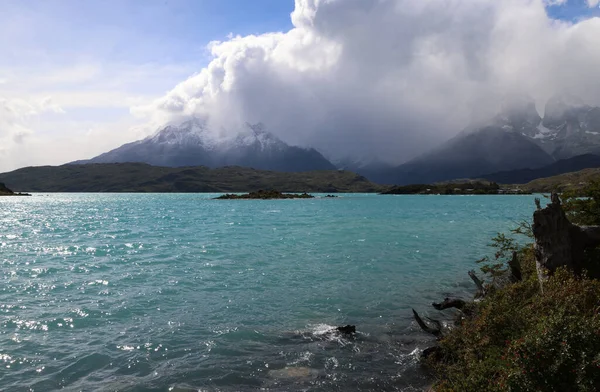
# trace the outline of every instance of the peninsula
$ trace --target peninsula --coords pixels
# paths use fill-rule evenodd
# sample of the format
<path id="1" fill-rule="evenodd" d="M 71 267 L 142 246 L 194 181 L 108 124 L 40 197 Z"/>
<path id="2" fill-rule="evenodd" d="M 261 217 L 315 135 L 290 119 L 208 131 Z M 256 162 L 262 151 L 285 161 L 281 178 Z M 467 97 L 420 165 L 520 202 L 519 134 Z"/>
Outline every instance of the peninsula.
<path id="1" fill-rule="evenodd" d="M 477 194 L 479 195 L 503 193 L 498 184 L 483 180 L 458 180 L 451 182 L 446 182 L 430 184 L 418 184 L 399 186 L 395 186 L 381 193 L 385 195 L 393 194 L 398 195 L 416 194 L 421 195 L 431 194 L 452 195 Z"/>
<path id="2" fill-rule="evenodd" d="M 0 183 L 0 196 L 31 196 L 30 194 L 24 193 L 20 193 L 18 192 L 16 193 L 10 189 L 6 187 L 4 183 Z"/>

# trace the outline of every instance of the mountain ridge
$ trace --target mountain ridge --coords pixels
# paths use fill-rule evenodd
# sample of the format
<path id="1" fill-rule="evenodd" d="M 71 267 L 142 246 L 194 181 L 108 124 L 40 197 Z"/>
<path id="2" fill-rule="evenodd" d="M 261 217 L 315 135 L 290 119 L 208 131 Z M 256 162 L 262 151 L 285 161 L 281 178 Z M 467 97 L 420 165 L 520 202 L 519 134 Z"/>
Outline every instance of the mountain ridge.
<path id="1" fill-rule="evenodd" d="M 298 172 L 292 173 L 268 171 L 233 166 L 213 169 L 204 166 L 175 168 L 154 166 L 142 163 L 111 163 L 109 164 L 70 164 L 55 166 L 28 167 L 5 173 L 0 173 L 0 181 L 15 189 L 25 190 L 29 192 L 203 192 L 246 192 L 273 189 L 283 192 L 321 192 L 325 193 L 346 192 L 379 192 L 385 187 L 372 183 L 364 177 L 351 172 L 338 170 Z"/>
<path id="2" fill-rule="evenodd" d="M 128 143 L 90 159 L 71 162 L 73 164 L 137 162 L 169 167 L 204 166 L 213 168 L 229 166 L 240 166 L 258 169 L 293 172 L 316 170 L 334 170 L 335 166 L 314 148 L 304 148 L 288 145 L 271 133 L 266 131 L 264 125 L 245 123 L 236 133 L 221 135 L 217 130 L 211 129 L 202 121 L 196 118 L 192 118 L 177 125 L 167 125 L 144 139 Z"/>

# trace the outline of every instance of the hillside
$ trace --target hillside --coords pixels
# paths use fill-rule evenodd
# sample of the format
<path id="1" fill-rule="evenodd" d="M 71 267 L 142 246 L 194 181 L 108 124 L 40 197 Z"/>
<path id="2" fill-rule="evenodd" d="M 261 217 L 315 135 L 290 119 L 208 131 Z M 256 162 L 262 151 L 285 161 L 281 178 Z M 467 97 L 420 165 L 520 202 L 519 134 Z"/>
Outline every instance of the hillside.
<path id="1" fill-rule="evenodd" d="M 383 190 L 382 186 L 372 183 L 363 177 L 349 171 L 318 171 L 291 173 L 264 171 L 239 167 L 227 167 L 215 169 L 200 166 L 179 168 L 161 167 L 138 163 L 116 163 L 112 164 L 87 164 L 55 166 L 30 167 L 0 174 L 0 181 L 12 188 L 34 192 L 248 192 L 263 189 L 274 189 L 284 192 L 377 192 Z"/>
<path id="2" fill-rule="evenodd" d="M 0 196 L 30 196 L 30 194 L 18 192 L 15 192 L 8 188 L 5 184 L 0 182 Z"/>
<path id="3" fill-rule="evenodd" d="M 555 190 L 560 192 L 569 189 L 580 189 L 591 180 L 600 180 L 600 168 L 591 168 L 578 171 L 550 177 L 537 179 L 526 184 L 518 186 L 521 190 L 536 193 L 546 193 Z"/>
<path id="4" fill-rule="evenodd" d="M 487 173 L 524 168 L 535 168 L 544 166 L 553 162 L 553 158 L 525 136 L 518 132 L 506 130 L 498 126 L 490 126 L 470 132 L 465 132 L 460 134 L 429 153 L 396 168 L 391 183 L 402 185 L 418 183 L 428 183 L 451 180 L 458 178 L 478 178 Z"/>
<path id="5" fill-rule="evenodd" d="M 0 184 L 0 196 L 14 195 L 13 194 L 15 193 L 4 185 L 6 184 L 1 183 Z"/>
<path id="6" fill-rule="evenodd" d="M 600 156 L 591 154 L 587 154 L 561 160 L 537 169 L 522 169 L 510 171 L 506 171 L 483 175 L 480 177 L 495 182 L 502 183 L 525 184 L 536 179 L 549 177 L 581 170 L 589 168 L 593 168 L 600 167 Z"/>

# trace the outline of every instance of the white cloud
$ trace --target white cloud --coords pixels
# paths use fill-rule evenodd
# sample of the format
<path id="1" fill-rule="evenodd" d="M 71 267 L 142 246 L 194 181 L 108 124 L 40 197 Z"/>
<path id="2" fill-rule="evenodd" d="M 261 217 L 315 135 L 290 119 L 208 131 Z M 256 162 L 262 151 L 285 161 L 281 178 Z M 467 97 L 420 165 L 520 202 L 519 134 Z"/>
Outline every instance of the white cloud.
<path id="1" fill-rule="evenodd" d="M 0 67 L 0 171 L 11 169 L 20 165 L 58 163 L 89 157 L 145 135 L 165 122 L 191 115 L 207 116 L 216 125 L 230 126 L 244 121 L 265 123 L 269 129 L 289 143 L 314 146 L 333 156 L 370 154 L 398 163 L 419 154 L 457 132 L 469 122 L 486 117 L 496 109 L 502 95 L 527 92 L 541 104 L 552 94 L 563 91 L 578 95 L 589 103 L 600 105 L 600 50 L 600 17 L 570 23 L 553 20 L 546 13 L 547 4 L 565 4 L 564 0 L 296 0 L 291 31 L 244 36 L 228 35 L 226 41 L 209 43 L 210 62 L 203 69 L 197 65 L 123 64 L 80 57 L 67 59 L 68 66 L 48 63 Z M 20 58 L 19 45 L 7 51 Z M 599 5 L 599 0 L 586 0 L 591 8 Z"/>
<path id="2" fill-rule="evenodd" d="M 126 64 L 113 64 L 101 66 L 96 63 L 82 63 L 63 67 L 44 65 L 24 67 L 0 68 L 3 83 L 0 83 L 0 171 L 11 170 L 25 165 L 42 164 L 59 164 L 74 160 L 92 157 L 126 142 L 142 137 L 152 131 L 144 125 L 139 125 L 140 120 L 129 116 L 129 108 L 152 100 L 158 94 L 192 71 L 189 64 L 173 65 L 145 64 L 138 65 Z"/>
<path id="3" fill-rule="evenodd" d="M 35 102 L 30 102 L 20 99 L 10 99 L 0 98 L 0 160 L 9 151 L 17 146 L 24 144 L 29 137 L 34 134 L 33 128 L 38 116 L 46 112 L 64 113 L 61 107 L 52 102 L 51 96 Z"/>
<path id="4" fill-rule="evenodd" d="M 4 171 L 26 166 L 45 165 L 59 165 L 79 159 L 86 159 L 108 149 L 114 148 L 114 144 L 122 144 L 134 139 L 141 138 L 144 134 L 145 130 L 140 131 L 131 118 L 125 118 L 107 123 L 68 121 L 61 121 L 54 124 L 60 124 L 61 133 L 49 134 L 37 132 L 27 132 L 26 141 L 21 143 L 15 143 L 8 148 L 3 148 L 4 144 L 0 140 L 0 164 L 5 165 Z"/>
<path id="5" fill-rule="evenodd" d="M 208 66 L 178 85 L 151 105 L 134 107 L 132 113 L 148 116 L 155 124 L 191 114 L 206 116 L 219 125 L 244 121 L 260 121 L 266 123 L 270 130 L 290 143 L 315 146 L 332 155 L 362 154 L 366 151 L 395 162 L 408 159 L 455 133 L 473 119 L 484 116 L 496 109 L 499 97 L 510 93 L 527 92 L 541 102 L 558 91 L 570 91 L 591 103 L 600 104 L 600 80 L 597 76 L 600 62 L 600 18 L 590 19 L 573 24 L 553 20 L 547 16 L 544 0 L 397 0 L 297 0 L 291 17 L 295 27 L 290 32 L 231 38 L 208 46 L 214 58 Z"/>
<path id="6" fill-rule="evenodd" d="M 569 1 L 567 0 L 544 0 L 544 3 L 548 6 L 558 6 L 566 4 Z"/>
<path id="7" fill-rule="evenodd" d="M 589 7 L 591 8 L 595 7 L 599 7 L 600 5 L 600 0 L 586 0 Z"/>

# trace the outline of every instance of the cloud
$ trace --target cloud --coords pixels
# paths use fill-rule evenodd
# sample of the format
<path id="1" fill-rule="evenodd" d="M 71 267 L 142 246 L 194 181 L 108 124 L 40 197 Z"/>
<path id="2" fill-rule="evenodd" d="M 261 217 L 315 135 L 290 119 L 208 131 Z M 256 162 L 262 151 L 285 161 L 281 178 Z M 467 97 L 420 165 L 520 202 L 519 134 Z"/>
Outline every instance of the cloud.
<path id="1" fill-rule="evenodd" d="M 0 98 L 0 155 L 15 145 L 22 144 L 28 137 L 34 133 L 32 129 L 36 119 L 40 115 L 47 112 L 64 113 L 63 109 L 54 103 L 51 97 L 47 97 L 37 102 L 30 102 L 20 99 L 12 99 Z"/>
<path id="2" fill-rule="evenodd" d="M 0 68 L 0 171 L 5 171 L 32 164 L 60 164 L 70 161 L 92 157 L 127 142 L 143 137 L 152 131 L 129 114 L 129 108 L 151 100 L 191 72 L 190 64 L 171 65 L 167 64 L 103 64 L 91 62 L 65 66 L 47 65 Z"/>
<path id="3" fill-rule="evenodd" d="M 147 117 L 155 124 L 191 115 L 207 116 L 215 125 L 233 127 L 237 121 L 264 122 L 271 131 L 292 144 L 316 146 L 332 157 L 368 153 L 396 163 L 409 159 L 453 135 L 470 122 L 495 112 L 503 95 L 524 92 L 532 95 L 540 105 L 552 94 L 565 91 L 578 95 L 590 103 L 600 104 L 600 79 L 596 76 L 600 65 L 600 19 L 594 18 L 574 23 L 553 20 L 547 14 L 544 0 L 371 0 L 297 0 L 291 18 L 294 28 L 287 32 L 233 37 L 208 45 L 213 60 L 204 68 L 149 105 L 133 107 L 133 114 Z M 591 7 L 598 0 L 588 0 Z"/>

